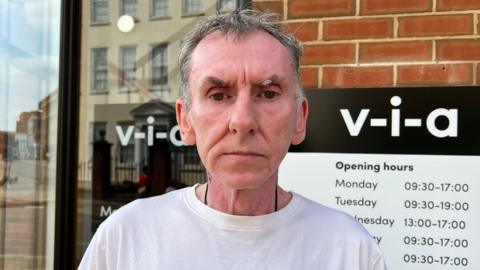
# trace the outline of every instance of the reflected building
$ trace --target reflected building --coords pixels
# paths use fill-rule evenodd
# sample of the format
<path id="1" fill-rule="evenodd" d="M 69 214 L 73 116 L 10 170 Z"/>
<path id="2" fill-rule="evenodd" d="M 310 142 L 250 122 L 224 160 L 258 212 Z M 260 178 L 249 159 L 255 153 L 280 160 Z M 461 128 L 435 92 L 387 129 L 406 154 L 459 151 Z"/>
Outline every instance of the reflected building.
<path id="1" fill-rule="evenodd" d="M 55 158 L 57 149 L 56 146 L 57 135 L 58 99 L 58 89 L 53 91 L 39 102 L 40 120 L 41 125 L 40 129 L 39 142 L 40 147 L 39 152 L 39 160 L 50 160 Z"/>
<path id="2" fill-rule="evenodd" d="M 22 112 L 16 124 L 15 145 L 16 143 L 14 157 L 21 159 L 37 159 L 39 154 L 40 144 L 41 116 L 40 118 L 41 112 L 39 111 L 33 111 L 29 112 Z"/>
<path id="3" fill-rule="evenodd" d="M 179 1 L 159 0 L 144 1 L 130 0 L 111 1 L 103 0 L 83 1 L 82 39 L 81 52 L 83 61 L 81 67 L 81 76 L 79 153 L 80 181 L 87 182 L 83 186 L 89 186 L 92 164 L 94 143 L 100 139 L 99 132 L 105 132 L 105 140 L 112 144 L 110 156 L 113 162 L 125 169 L 121 172 L 113 167 L 111 172 L 112 184 L 123 182 L 127 179 L 135 182 L 142 166 L 152 165 L 151 157 L 157 154 L 150 152 L 148 143 L 143 139 L 135 139 L 135 133 L 144 133 L 152 124 L 156 132 L 168 132 L 176 125 L 174 103 L 179 96 L 179 83 L 178 68 L 176 64 L 181 37 L 192 28 L 200 20 L 207 16 L 220 12 L 230 11 L 242 5 L 242 1 L 188 0 Z M 135 131 L 126 143 L 121 144 L 118 132 L 124 132 L 133 124 Z M 176 170 L 171 164 L 165 165 L 167 178 Z M 175 147 L 171 145 L 162 150 L 162 155 L 169 155 Z M 166 138 L 155 139 L 155 143 L 160 144 L 170 139 Z M 123 177 L 128 169 L 133 170 L 130 177 Z M 147 123 L 148 116 L 153 116 L 154 123 Z"/>
<path id="4" fill-rule="evenodd" d="M 137 188 L 143 167 L 150 179 L 145 196 L 163 194 L 167 188 L 188 186 L 206 180 L 206 175 L 195 148 L 181 145 L 180 138 L 175 129 L 176 123 L 174 102 L 178 99 L 180 87 L 177 60 L 181 38 L 201 20 L 218 12 L 228 12 L 244 5 L 246 1 L 230 0 L 184 0 L 180 1 L 162 0 L 139 1 L 135 0 L 91 0 L 82 2 L 82 24 L 80 100 L 78 185 L 80 201 L 84 202 L 79 214 L 85 213 L 78 238 L 89 240 L 92 232 L 116 208 L 138 197 Z M 86 243 L 79 243 L 78 253 L 82 254 Z"/>
<path id="5" fill-rule="evenodd" d="M 55 203 L 54 193 L 55 185 L 55 162 L 49 162 L 51 157 L 55 161 L 55 153 L 48 153 L 49 149 L 56 151 L 57 133 L 56 121 L 57 113 L 57 91 L 54 91 L 38 103 L 38 110 L 21 112 L 17 121 L 15 132 L 0 131 L 0 202 L 2 210 L 0 214 L 0 269 L 44 269 L 49 263 L 46 255 L 53 246 L 53 240 L 46 237 L 53 234 L 54 212 L 47 209 L 54 209 Z M 55 126 L 48 125 L 53 122 Z"/>
<path id="6" fill-rule="evenodd" d="M 4 185 L 9 179 L 9 174 L 7 165 L 10 165 L 9 162 L 12 158 L 13 154 L 15 133 L 13 132 L 4 131 L 0 131 L 0 185 Z"/>

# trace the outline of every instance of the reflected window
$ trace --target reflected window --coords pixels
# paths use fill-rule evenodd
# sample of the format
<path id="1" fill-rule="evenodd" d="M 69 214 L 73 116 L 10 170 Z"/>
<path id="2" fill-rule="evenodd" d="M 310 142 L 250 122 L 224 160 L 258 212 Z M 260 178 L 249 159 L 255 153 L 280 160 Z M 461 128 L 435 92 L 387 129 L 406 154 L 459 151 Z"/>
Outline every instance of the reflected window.
<path id="1" fill-rule="evenodd" d="M 118 144 L 117 147 L 116 161 L 120 163 L 133 163 L 135 160 L 134 154 L 135 148 L 133 137 L 131 137 L 127 145 Z M 120 126 L 122 130 L 127 130 L 129 126 L 133 126 L 135 123 L 130 121 L 121 121 L 123 122 L 118 122 L 117 126 Z"/>
<path id="2" fill-rule="evenodd" d="M 234 10 L 237 8 L 237 0 L 218 0 L 217 4 L 218 6 L 218 10 L 221 12 L 226 12 Z"/>
<path id="3" fill-rule="evenodd" d="M 129 15 L 133 17 L 137 17 L 137 0 L 120 0 L 120 15 Z"/>
<path id="4" fill-rule="evenodd" d="M 92 51 L 92 58 L 93 56 L 92 63 L 93 61 L 92 70 L 92 91 L 106 91 L 108 83 L 108 76 L 107 53 L 107 48 L 93 48 Z"/>
<path id="5" fill-rule="evenodd" d="M 152 46 L 151 55 L 151 86 L 158 86 L 167 84 L 168 80 L 168 73 L 167 50 L 167 44 L 161 44 Z"/>
<path id="6" fill-rule="evenodd" d="M 90 0 L 92 1 L 91 10 L 91 22 L 94 23 L 104 23 L 108 22 L 109 18 L 107 17 L 109 16 L 108 11 L 108 0 Z"/>
<path id="7" fill-rule="evenodd" d="M 202 4 L 201 0 L 182 0 L 182 14 L 186 15 L 191 14 L 197 14 L 202 12 Z"/>
<path id="8" fill-rule="evenodd" d="M 151 0 L 151 4 L 150 15 L 152 17 L 165 17 L 169 15 L 169 0 Z"/>
<path id="9" fill-rule="evenodd" d="M 128 88 L 127 89 L 133 88 L 133 85 L 136 79 L 136 46 L 124 46 L 120 48 L 120 69 L 121 67 L 120 74 L 120 89 Z"/>

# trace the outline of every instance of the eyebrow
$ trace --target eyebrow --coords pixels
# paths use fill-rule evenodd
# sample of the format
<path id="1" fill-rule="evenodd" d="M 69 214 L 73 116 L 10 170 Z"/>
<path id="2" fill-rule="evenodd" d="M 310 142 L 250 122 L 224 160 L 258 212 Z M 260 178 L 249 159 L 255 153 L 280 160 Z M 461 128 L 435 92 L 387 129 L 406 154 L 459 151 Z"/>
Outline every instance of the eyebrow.
<path id="1" fill-rule="evenodd" d="M 257 85 L 262 86 L 267 86 L 273 83 L 278 82 L 282 83 L 286 81 L 286 77 L 282 77 L 275 74 L 273 74 L 264 79 L 258 83 L 257 84 Z"/>
<path id="2" fill-rule="evenodd" d="M 213 85 L 223 87 L 227 87 L 228 85 L 228 83 L 218 78 L 212 76 L 208 76 L 203 80 L 202 84 Z"/>
<path id="3" fill-rule="evenodd" d="M 282 83 L 286 81 L 286 77 L 279 76 L 275 74 L 273 74 L 258 82 L 253 85 L 260 86 L 267 86 L 272 84 L 273 83 L 277 82 Z M 202 82 L 202 84 L 211 85 L 222 87 L 228 87 L 229 84 L 221 79 L 218 78 L 213 76 L 207 76 Z"/>

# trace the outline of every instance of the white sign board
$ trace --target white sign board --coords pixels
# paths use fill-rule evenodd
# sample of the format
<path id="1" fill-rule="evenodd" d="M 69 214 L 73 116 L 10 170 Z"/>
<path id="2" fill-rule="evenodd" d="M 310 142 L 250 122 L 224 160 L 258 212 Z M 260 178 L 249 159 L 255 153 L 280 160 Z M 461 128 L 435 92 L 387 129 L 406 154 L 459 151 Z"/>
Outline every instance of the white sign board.
<path id="1" fill-rule="evenodd" d="M 389 269 L 414 270 L 467 269 L 480 269 L 480 195 L 480 157 L 476 156 L 391 155 L 363 154 L 293 153 L 289 153 L 281 165 L 279 179 L 280 185 L 288 190 L 294 191 L 320 203 L 350 214 L 366 227 L 382 249 Z"/>
<path id="2" fill-rule="evenodd" d="M 279 182 L 281 186 L 330 207 L 346 212 L 362 223 L 382 249 L 389 269 L 398 270 L 480 269 L 480 91 L 474 87 L 440 88 L 339 89 L 335 90 L 319 89 L 307 91 L 310 107 L 306 140 L 300 145 L 291 148 L 280 168 Z"/>

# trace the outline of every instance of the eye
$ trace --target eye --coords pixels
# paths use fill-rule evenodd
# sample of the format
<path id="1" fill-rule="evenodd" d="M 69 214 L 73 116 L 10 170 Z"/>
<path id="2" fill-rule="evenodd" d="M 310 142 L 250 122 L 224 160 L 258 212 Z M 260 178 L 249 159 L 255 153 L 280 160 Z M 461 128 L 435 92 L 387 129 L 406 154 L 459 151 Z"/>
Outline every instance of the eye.
<path id="1" fill-rule="evenodd" d="M 278 94 L 278 93 L 274 91 L 270 91 L 269 90 L 262 92 L 262 96 L 267 99 L 271 99 L 275 98 Z"/>
<path id="2" fill-rule="evenodd" d="M 217 101 L 221 101 L 225 99 L 225 94 L 220 92 L 216 92 L 218 93 L 214 93 L 210 96 L 213 100 Z"/>

